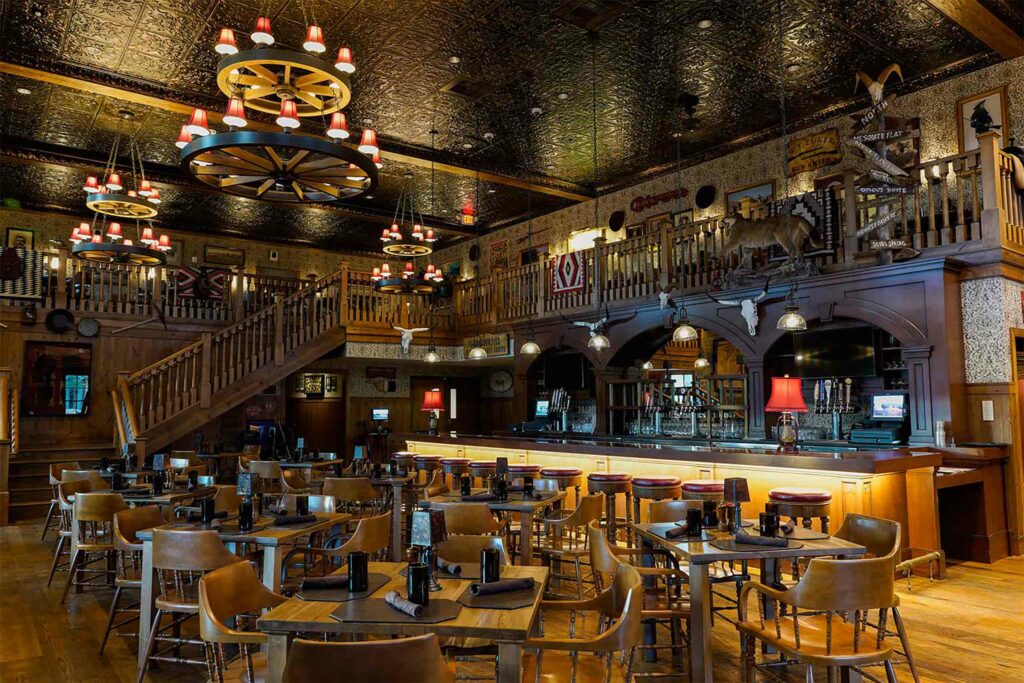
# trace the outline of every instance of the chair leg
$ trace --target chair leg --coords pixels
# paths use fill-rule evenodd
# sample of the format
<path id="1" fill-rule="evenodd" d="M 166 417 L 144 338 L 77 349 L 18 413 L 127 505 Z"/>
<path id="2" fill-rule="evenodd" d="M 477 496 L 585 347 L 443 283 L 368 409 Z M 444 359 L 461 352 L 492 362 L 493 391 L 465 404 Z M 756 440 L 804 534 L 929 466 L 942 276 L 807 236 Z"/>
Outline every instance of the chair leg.
<path id="1" fill-rule="evenodd" d="M 891 659 L 885 661 L 885 667 L 886 677 L 887 683 L 898 683 L 894 667 Z"/>
<path id="2" fill-rule="evenodd" d="M 84 552 L 80 551 L 76 551 L 73 556 L 69 565 L 68 574 L 60 603 L 63 605 L 66 601 L 66 599 L 71 587 L 75 582 L 75 576 L 78 564 L 83 560 Z"/>
<path id="3" fill-rule="evenodd" d="M 583 596 L 583 592 L 579 557 L 574 558 L 575 572 L 575 576 L 577 584 L 578 599 L 582 600 Z"/>
<path id="4" fill-rule="evenodd" d="M 808 664 L 806 668 L 806 683 L 814 683 L 815 679 L 813 671 L 813 665 Z"/>
<path id="5" fill-rule="evenodd" d="M 635 658 L 636 647 L 630 648 L 625 672 L 624 677 L 624 683 L 632 683 L 634 662 Z"/>
<path id="6" fill-rule="evenodd" d="M 51 584 L 56 571 L 59 565 L 61 555 L 65 546 L 68 542 L 68 538 L 62 534 L 58 539 L 58 543 L 55 550 L 54 556 L 46 586 L 49 587 Z"/>
<path id="7" fill-rule="evenodd" d="M 46 535 L 50 528 L 58 503 L 56 500 L 51 500 L 45 520 L 40 540 L 44 543 Z"/>
<path id="8" fill-rule="evenodd" d="M 162 615 L 162 611 L 158 608 L 155 613 L 154 617 L 145 647 L 145 656 L 137 678 L 137 683 L 143 683 L 144 678 L 148 670 L 149 662 L 154 649 Z"/>
<path id="9" fill-rule="evenodd" d="M 913 678 L 915 683 L 920 683 L 919 677 L 913 657 L 911 652 L 909 640 L 906 632 L 904 623 L 898 607 L 893 607 L 891 611 L 901 645 Z"/>
<path id="10" fill-rule="evenodd" d="M 123 590 L 122 586 L 118 586 L 115 591 L 110 608 L 106 627 L 99 649 L 98 656 L 102 656 L 107 642 L 112 629 L 118 606 L 122 595 Z"/>

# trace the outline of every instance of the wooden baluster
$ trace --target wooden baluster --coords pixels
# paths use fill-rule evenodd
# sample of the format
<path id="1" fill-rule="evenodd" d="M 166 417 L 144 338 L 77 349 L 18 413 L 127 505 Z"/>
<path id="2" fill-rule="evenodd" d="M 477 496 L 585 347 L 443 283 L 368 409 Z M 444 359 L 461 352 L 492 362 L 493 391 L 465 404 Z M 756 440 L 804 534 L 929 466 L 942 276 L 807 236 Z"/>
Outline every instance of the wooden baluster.
<path id="1" fill-rule="evenodd" d="M 284 309 L 283 298 L 280 294 L 275 294 L 274 313 L 274 364 L 281 367 L 285 362 L 284 335 Z"/>
<path id="2" fill-rule="evenodd" d="M 939 176 L 938 181 L 940 193 L 941 223 L 941 232 L 940 234 L 941 244 L 949 244 L 952 240 L 952 229 L 949 223 L 950 217 L 948 177 L 949 177 L 948 164 L 943 161 L 939 166 Z"/>
<path id="3" fill-rule="evenodd" d="M 965 221 L 965 211 L 964 206 L 966 199 L 966 190 L 965 188 L 967 181 L 965 174 L 965 159 L 959 156 L 953 163 L 953 172 L 956 179 L 956 208 L 957 216 L 955 228 L 955 241 L 959 243 L 967 240 Z"/>

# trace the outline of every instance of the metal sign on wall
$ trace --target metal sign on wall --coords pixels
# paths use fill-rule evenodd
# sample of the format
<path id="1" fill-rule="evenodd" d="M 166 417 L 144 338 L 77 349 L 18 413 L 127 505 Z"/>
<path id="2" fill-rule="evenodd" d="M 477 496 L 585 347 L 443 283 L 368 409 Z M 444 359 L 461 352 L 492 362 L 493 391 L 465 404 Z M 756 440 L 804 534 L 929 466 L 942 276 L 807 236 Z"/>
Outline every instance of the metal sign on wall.
<path id="1" fill-rule="evenodd" d="M 843 157 L 838 128 L 832 128 L 827 130 L 792 139 L 788 142 L 787 167 L 787 175 L 792 177 L 800 173 L 811 171 L 839 163 Z"/>
<path id="2" fill-rule="evenodd" d="M 462 343 L 464 357 L 468 357 L 469 352 L 477 342 L 487 353 L 489 357 L 494 356 L 506 356 L 511 355 L 510 339 L 508 333 L 498 333 L 494 334 L 485 334 L 478 337 L 463 338 Z"/>

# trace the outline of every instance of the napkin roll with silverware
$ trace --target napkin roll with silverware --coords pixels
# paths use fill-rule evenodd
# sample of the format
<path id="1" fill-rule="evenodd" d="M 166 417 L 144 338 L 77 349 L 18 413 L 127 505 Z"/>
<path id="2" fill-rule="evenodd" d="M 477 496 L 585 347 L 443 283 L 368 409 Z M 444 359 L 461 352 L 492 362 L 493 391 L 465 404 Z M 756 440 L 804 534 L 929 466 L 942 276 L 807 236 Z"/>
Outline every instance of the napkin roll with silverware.
<path id="1" fill-rule="evenodd" d="M 274 521 L 274 526 L 286 526 L 299 524 L 310 523 L 317 521 L 317 516 L 310 514 L 312 515 L 284 515 L 276 517 Z"/>
<path id="2" fill-rule="evenodd" d="M 741 544 L 757 545 L 775 547 L 786 547 L 788 544 L 788 540 L 783 538 L 779 538 L 759 536 L 753 536 L 741 530 L 735 534 L 735 542 Z"/>
<path id="3" fill-rule="evenodd" d="M 500 580 L 488 583 L 472 583 L 470 587 L 471 594 L 475 596 L 481 596 L 534 588 L 536 581 L 531 577 L 511 579 Z"/>
<path id="4" fill-rule="evenodd" d="M 396 591 L 390 591 L 385 596 L 385 601 L 394 608 L 410 616 L 417 618 L 423 615 L 425 606 L 414 603 L 404 598 Z"/>
<path id="5" fill-rule="evenodd" d="M 347 575 L 331 575 L 333 576 L 315 577 L 307 577 L 303 579 L 300 586 L 300 590 L 344 589 L 348 589 L 349 580 Z"/>
<path id="6" fill-rule="evenodd" d="M 461 575 L 463 569 L 461 564 L 456 562 L 451 562 L 440 557 L 437 557 L 437 564 L 439 569 L 451 575 L 456 576 Z"/>

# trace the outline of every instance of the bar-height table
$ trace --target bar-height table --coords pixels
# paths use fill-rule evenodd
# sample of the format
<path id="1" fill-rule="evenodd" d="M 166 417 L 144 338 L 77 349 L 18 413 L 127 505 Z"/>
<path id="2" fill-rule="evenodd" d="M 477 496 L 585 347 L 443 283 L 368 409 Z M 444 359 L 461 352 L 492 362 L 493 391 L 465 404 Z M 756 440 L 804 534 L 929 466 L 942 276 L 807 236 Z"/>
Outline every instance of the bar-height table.
<path id="1" fill-rule="evenodd" d="M 666 530 L 676 528 L 673 523 L 634 523 L 633 528 L 645 544 L 664 548 L 688 562 L 691 613 L 690 636 L 690 653 L 691 657 L 690 680 L 694 682 L 714 683 L 711 647 L 711 598 L 710 567 L 714 562 L 744 561 L 760 561 L 762 581 L 771 581 L 763 577 L 777 577 L 780 560 L 796 557 L 844 556 L 859 556 L 867 552 L 865 547 L 832 537 L 821 540 L 800 540 L 800 547 L 788 548 L 749 546 L 750 550 L 736 551 L 722 550 L 703 540 L 688 540 L 685 536 L 668 540 L 663 536 Z M 766 602 L 766 618 L 773 616 L 772 606 Z M 729 538 L 730 534 L 713 532 L 714 537 Z"/>
<path id="2" fill-rule="evenodd" d="M 522 647 L 539 623 L 538 616 L 543 590 L 538 590 L 532 605 L 516 609 L 483 609 L 463 607 L 454 619 L 437 623 L 413 623 L 341 622 L 329 616 L 341 603 L 293 598 L 264 614 L 258 621 L 258 627 L 269 635 L 267 682 L 278 683 L 282 681 L 289 643 L 298 634 L 338 634 L 419 635 L 425 633 L 435 633 L 441 638 L 482 638 L 495 641 L 498 646 L 498 670 L 497 683 L 519 683 L 522 679 Z M 406 595 L 406 579 L 398 573 L 407 564 L 391 562 L 378 563 L 370 562 L 369 572 L 391 576 L 388 583 L 373 593 L 371 597 L 381 598 L 392 589 Z M 549 570 L 545 567 L 510 566 L 502 568 L 502 579 L 532 577 L 543 588 Z M 456 600 L 469 586 L 471 580 L 438 578 L 443 590 L 431 594 L 431 600 L 442 599 Z M 348 570 L 335 571 L 338 575 Z"/>
<path id="3" fill-rule="evenodd" d="M 352 515 L 345 513 L 317 513 L 318 522 L 310 525 L 286 526 L 271 526 L 244 533 L 221 533 L 220 538 L 226 543 L 248 543 L 261 548 L 263 555 L 263 584 L 277 593 L 281 590 L 281 571 L 284 555 L 293 547 L 291 542 L 298 538 L 342 524 L 352 519 Z M 145 655 L 143 644 L 147 641 L 152 621 L 156 596 L 152 546 L 153 529 L 137 532 L 137 539 L 143 543 L 142 562 L 142 582 L 140 607 L 138 664 L 141 669 Z M 176 528 L 172 524 L 158 528 Z"/>
<path id="4" fill-rule="evenodd" d="M 505 501 L 491 501 L 469 502 L 462 504 L 475 504 L 486 505 L 492 512 L 509 512 L 518 514 L 520 522 L 520 564 L 526 566 L 532 565 L 534 548 L 533 529 L 534 520 L 544 509 L 565 499 L 567 495 L 566 491 L 537 492 L 537 498 L 529 498 L 522 493 L 510 492 Z M 461 496 L 456 492 L 425 498 L 420 504 L 434 508 L 441 508 L 446 504 L 461 503 Z M 484 489 L 474 489 L 472 493 L 482 493 Z"/>

